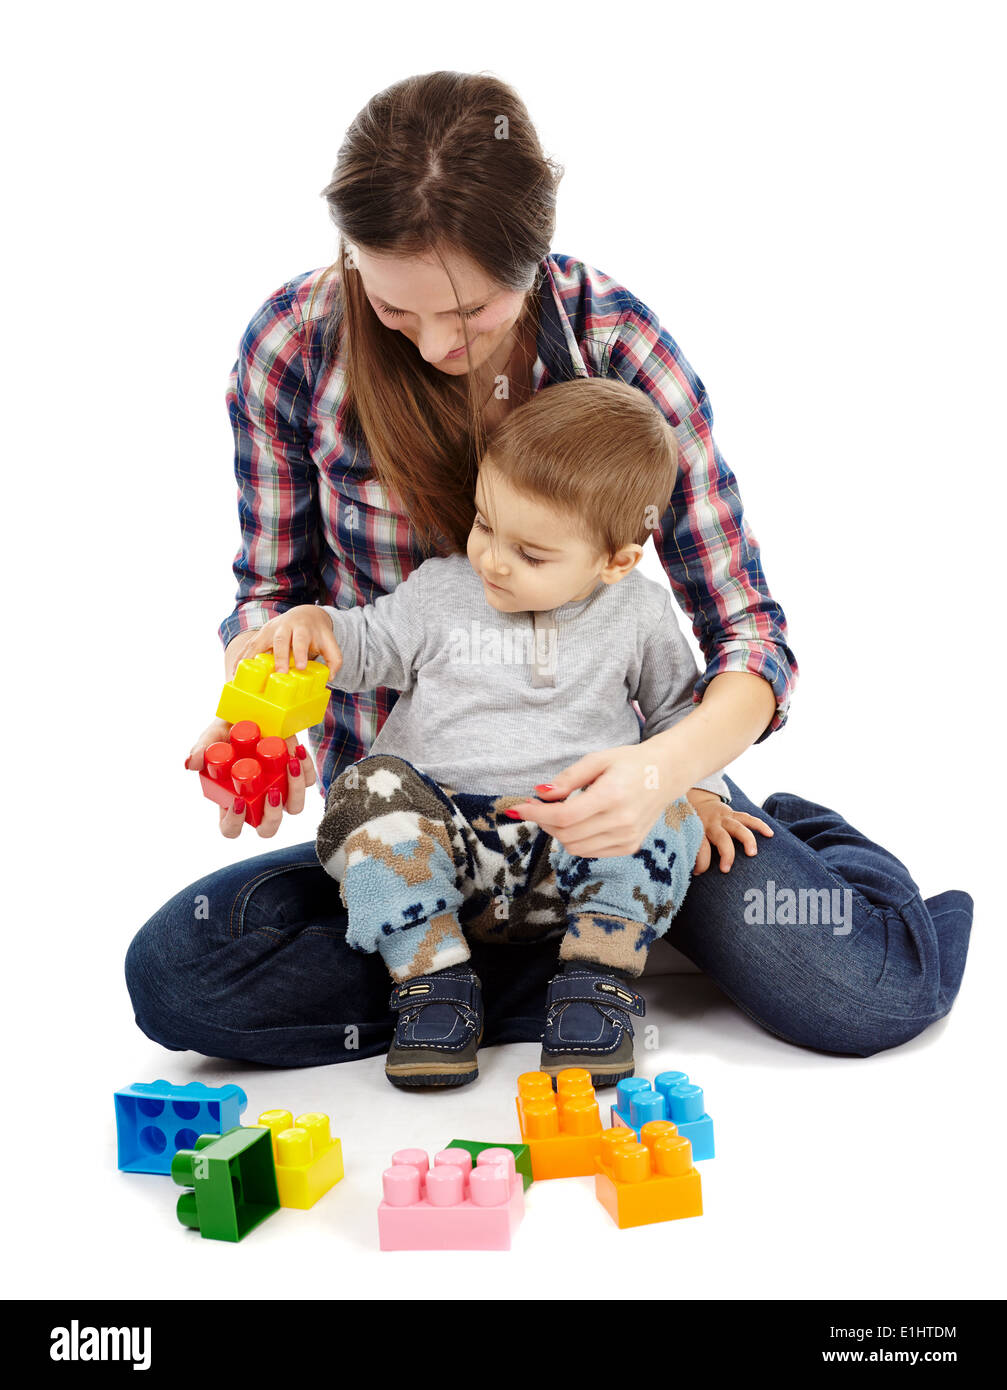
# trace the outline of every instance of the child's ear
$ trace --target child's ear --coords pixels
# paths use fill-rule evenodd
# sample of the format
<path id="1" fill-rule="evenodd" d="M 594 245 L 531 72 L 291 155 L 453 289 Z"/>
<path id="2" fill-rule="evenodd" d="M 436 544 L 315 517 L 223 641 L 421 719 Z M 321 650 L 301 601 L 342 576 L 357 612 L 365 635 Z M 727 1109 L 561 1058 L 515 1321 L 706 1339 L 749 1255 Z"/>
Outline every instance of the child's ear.
<path id="1" fill-rule="evenodd" d="M 617 583 L 632 571 L 643 557 L 643 547 L 634 543 L 621 547 L 608 561 L 601 572 L 600 577 L 604 579 L 606 583 Z"/>

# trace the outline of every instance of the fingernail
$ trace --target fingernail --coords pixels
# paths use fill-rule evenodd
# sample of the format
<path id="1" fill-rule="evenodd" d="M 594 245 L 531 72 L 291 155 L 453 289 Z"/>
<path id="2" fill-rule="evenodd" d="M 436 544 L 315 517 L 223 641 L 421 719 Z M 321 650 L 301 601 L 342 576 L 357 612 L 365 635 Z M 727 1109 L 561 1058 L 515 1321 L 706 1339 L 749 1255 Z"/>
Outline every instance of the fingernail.
<path id="1" fill-rule="evenodd" d="M 298 744 L 295 749 L 296 757 L 301 760 L 306 759 L 307 755 L 304 745 Z"/>
<path id="2" fill-rule="evenodd" d="M 301 775 L 301 763 L 295 758 L 289 761 L 288 766 L 288 770 L 291 776 L 298 777 Z"/>
<path id="3" fill-rule="evenodd" d="M 269 804 L 274 807 L 278 806 L 281 802 L 281 794 L 280 789 L 276 787 L 269 788 L 268 797 Z"/>
<path id="4" fill-rule="evenodd" d="M 554 790 L 554 784 L 549 783 L 547 784 L 537 784 L 534 789 L 539 792 Z"/>
<path id="5" fill-rule="evenodd" d="M 516 810 L 512 809 L 508 809 L 504 811 L 504 815 L 514 819 L 521 819 L 520 814 Z"/>
<path id="6" fill-rule="evenodd" d="M 244 797 L 235 797 L 233 804 L 233 810 L 235 814 L 241 814 L 245 811 L 246 803 Z"/>
<path id="7" fill-rule="evenodd" d="M 190 769 L 189 768 L 189 758 L 187 755 L 184 765 L 186 770 Z"/>

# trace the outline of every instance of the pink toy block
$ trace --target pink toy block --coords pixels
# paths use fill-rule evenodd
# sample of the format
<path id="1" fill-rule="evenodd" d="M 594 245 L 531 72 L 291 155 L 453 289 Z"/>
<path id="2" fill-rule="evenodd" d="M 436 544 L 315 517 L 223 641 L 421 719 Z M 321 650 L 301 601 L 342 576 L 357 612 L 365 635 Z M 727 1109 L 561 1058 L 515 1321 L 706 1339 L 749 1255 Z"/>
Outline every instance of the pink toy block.
<path id="1" fill-rule="evenodd" d="M 378 1208 L 379 1245 L 382 1250 L 485 1249 L 510 1249 L 513 1235 L 524 1214 L 524 1188 L 521 1176 L 516 1172 L 514 1154 L 508 1149 L 490 1148 L 479 1153 L 475 1168 L 468 1150 L 451 1148 L 435 1153 L 432 1169 L 425 1151 L 418 1149 L 400 1150 L 392 1156 L 392 1166 L 383 1172 L 383 1199 Z"/>

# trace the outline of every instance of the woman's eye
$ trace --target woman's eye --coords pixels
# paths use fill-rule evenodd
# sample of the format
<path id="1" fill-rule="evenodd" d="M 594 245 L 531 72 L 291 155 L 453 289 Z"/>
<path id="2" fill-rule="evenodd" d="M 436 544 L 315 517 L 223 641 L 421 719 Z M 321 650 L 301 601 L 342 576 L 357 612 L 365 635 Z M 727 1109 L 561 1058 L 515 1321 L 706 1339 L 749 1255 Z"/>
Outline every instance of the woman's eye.
<path id="1" fill-rule="evenodd" d="M 490 529 L 488 527 L 480 518 L 476 517 L 474 523 L 477 529 L 484 531 L 488 531 Z"/>
<path id="2" fill-rule="evenodd" d="M 405 312 L 382 303 L 380 306 L 382 312 L 393 317 L 403 316 Z M 483 305 L 471 310 L 463 312 L 462 316 L 465 318 L 472 318 L 482 313 L 487 306 Z"/>

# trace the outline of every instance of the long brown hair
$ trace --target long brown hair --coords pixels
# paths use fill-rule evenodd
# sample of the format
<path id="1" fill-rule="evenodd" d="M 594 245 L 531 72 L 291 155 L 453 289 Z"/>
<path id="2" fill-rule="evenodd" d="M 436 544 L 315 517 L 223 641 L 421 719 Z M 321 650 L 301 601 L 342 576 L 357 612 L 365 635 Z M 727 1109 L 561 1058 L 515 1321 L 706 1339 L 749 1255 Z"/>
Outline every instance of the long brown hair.
<path id="1" fill-rule="evenodd" d="M 543 260 L 550 250 L 555 218 L 555 194 L 564 170 L 544 154 L 523 102 L 508 84 L 490 75 L 439 71 L 403 79 L 374 96 L 351 122 L 339 151 L 333 176 L 322 193 L 341 238 L 338 252 L 339 288 L 323 331 L 323 358 L 327 365 L 338 355 L 346 375 L 345 427 L 358 430 L 371 460 L 373 475 L 397 495 L 424 548 L 463 552 L 475 513 L 473 497 L 477 465 L 486 444 L 481 401 L 476 400 L 470 347 L 466 390 L 423 358 L 406 336 L 382 323 L 368 301 L 348 249 L 410 257 L 432 252 L 443 264 L 443 251 L 463 253 L 500 287 L 527 293 L 516 328 L 521 333 L 534 318 Z M 457 288 L 445 265 L 459 307 Z"/>

